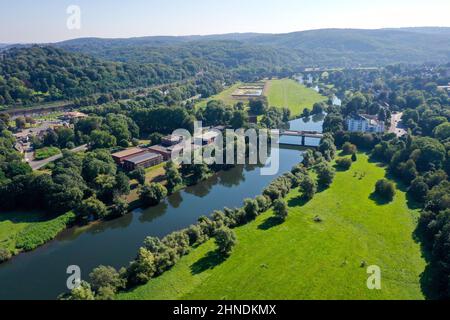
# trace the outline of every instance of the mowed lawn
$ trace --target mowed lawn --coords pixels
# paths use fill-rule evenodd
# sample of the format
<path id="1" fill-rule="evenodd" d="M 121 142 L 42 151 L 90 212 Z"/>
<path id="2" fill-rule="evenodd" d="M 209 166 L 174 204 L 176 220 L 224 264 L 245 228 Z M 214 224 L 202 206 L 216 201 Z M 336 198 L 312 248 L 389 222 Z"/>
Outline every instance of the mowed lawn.
<path id="1" fill-rule="evenodd" d="M 271 80 L 267 82 L 266 93 L 270 106 L 281 107 L 279 108 L 288 107 L 291 111 L 292 115 L 297 116 L 301 114 L 304 108 L 312 109 L 312 106 L 317 102 L 325 101 L 328 99 L 312 89 L 306 87 L 291 79 L 281 79 L 279 80 Z"/>
<path id="2" fill-rule="evenodd" d="M 120 299 L 292 299 L 424 299 L 420 285 L 420 277 L 426 266 L 419 244 L 412 240 L 419 212 L 408 208 L 405 193 L 398 190 L 394 201 L 388 204 L 377 204 L 371 197 L 376 181 L 385 176 L 385 169 L 369 161 L 366 155 L 360 153 L 358 160 L 348 172 L 337 172 L 335 180 L 330 188 L 317 194 L 313 200 L 305 204 L 296 189 L 287 198 L 290 209 L 287 221 L 280 225 L 274 224 L 271 211 L 264 214 L 248 225 L 235 229 L 239 241 L 230 257 L 224 261 L 214 253 L 216 246 L 212 240 L 192 250 L 190 254 L 182 258 L 173 269 L 133 291 L 118 295 Z M 382 270 L 382 289 L 373 291 L 367 288 L 367 267 L 362 265 L 378 265 Z M 322 219 L 321 223 L 313 221 L 318 216 Z"/>

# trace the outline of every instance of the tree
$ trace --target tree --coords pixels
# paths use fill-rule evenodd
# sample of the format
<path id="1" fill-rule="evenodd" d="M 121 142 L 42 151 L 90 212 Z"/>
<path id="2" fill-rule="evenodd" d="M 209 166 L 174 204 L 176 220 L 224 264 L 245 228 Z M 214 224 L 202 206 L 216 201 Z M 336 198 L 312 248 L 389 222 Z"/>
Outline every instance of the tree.
<path id="1" fill-rule="evenodd" d="M 312 199 L 317 191 L 317 183 L 308 175 L 304 175 L 306 176 L 303 176 L 300 182 L 300 188 L 302 192 L 305 199 L 310 200 Z"/>
<path id="2" fill-rule="evenodd" d="M 381 179 L 383 180 L 380 180 L 376 183 L 375 192 L 380 197 L 389 201 L 392 201 L 395 195 L 395 188 L 393 183 L 385 179 Z"/>
<path id="3" fill-rule="evenodd" d="M 159 204 L 163 198 L 164 199 L 167 195 L 167 190 L 165 187 L 158 183 L 152 183 L 150 184 L 144 184 L 139 191 L 139 196 L 144 206 L 153 206 Z"/>
<path id="4" fill-rule="evenodd" d="M 446 122 L 441 124 L 435 128 L 433 133 L 436 138 L 440 140 L 445 140 L 449 138 L 450 138 L 450 123 L 448 122 Z"/>
<path id="5" fill-rule="evenodd" d="M 15 122 L 16 128 L 20 129 L 24 129 L 26 126 L 26 121 L 24 117 L 17 117 L 15 120 Z"/>
<path id="6" fill-rule="evenodd" d="M 71 292 L 68 298 L 68 300 L 95 300 L 94 292 L 92 290 L 90 284 L 84 281 L 82 281 L 79 286 L 71 290 Z"/>
<path id="7" fill-rule="evenodd" d="M 108 133 L 109 132 L 98 130 L 94 130 L 90 135 L 90 144 L 93 149 L 102 148 L 109 148 L 113 147 L 117 145 L 117 141 L 115 137 Z"/>
<path id="8" fill-rule="evenodd" d="M 356 153 L 353 153 L 351 159 L 353 162 L 357 162 L 358 159 Z"/>
<path id="9" fill-rule="evenodd" d="M 111 215 L 115 217 L 119 217 L 123 216 L 127 214 L 129 209 L 129 206 L 127 201 L 119 197 L 115 197 L 113 201 L 113 203 L 111 207 Z"/>
<path id="10" fill-rule="evenodd" d="M 279 219 L 283 221 L 286 220 L 286 219 L 288 215 L 288 207 L 286 203 L 283 199 L 278 199 L 274 201 L 274 210 L 275 214 Z"/>
<path id="11" fill-rule="evenodd" d="M 254 115 L 261 115 L 265 113 L 267 108 L 267 101 L 263 99 L 251 99 L 249 102 L 250 113 Z"/>
<path id="12" fill-rule="evenodd" d="M 241 110 L 235 110 L 230 121 L 230 125 L 231 125 L 233 129 L 238 129 L 243 128 L 247 125 L 248 121 L 248 116 L 246 112 Z"/>
<path id="13" fill-rule="evenodd" d="M 231 229 L 224 227 L 219 229 L 218 229 L 215 234 L 215 240 L 216 244 L 218 247 L 218 251 L 222 254 L 226 256 L 230 255 L 231 252 L 233 248 L 236 244 L 237 243 L 237 239 L 235 233 Z"/>
<path id="14" fill-rule="evenodd" d="M 427 196 L 429 191 L 429 187 L 422 177 L 418 177 L 412 181 L 411 185 L 408 191 L 411 196 L 417 201 L 420 202 L 424 202 Z"/>
<path id="15" fill-rule="evenodd" d="M 120 172 L 116 175 L 115 180 L 115 185 L 114 187 L 116 196 L 117 195 L 128 195 L 130 192 L 130 180 L 126 174 L 122 172 Z"/>
<path id="16" fill-rule="evenodd" d="M 244 200 L 244 208 L 246 219 L 247 221 L 251 221 L 255 219 L 258 216 L 259 212 L 259 206 L 257 201 L 252 199 L 248 199 Z"/>
<path id="17" fill-rule="evenodd" d="M 344 155 L 348 155 L 355 154 L 357 151 L 357 147 L 349 142 L 345 142 L 342 148 L 343 152 Z"/>
<path id="18" fill-rule="evenodd" d="M 181 174 L 180 174 L 178 169 L 173 161 L 168 161 L 164 166 L 167 183 L 167 189 L 171 192 L 178 186 L 183 182 L 183 180 Z"/>
<path id="19" fill-rule="evenodd" d="M 335 170 L 332 168 L 327 164 L 322 162 L 323 163 L 319 164 L 316 168 L 316 170 L 318 177 L 318 182 L 320 186 L 325 187 L 329 187 L 333 181 L 334 179 L 335 174 Z"/>
<path id="20" fill-rule="evenodd" d="M 131 263 L 126 272 L 129 285 L 139 285 L 147 283 L 154 275 L 156 271 L 155 258 L 151 252 L 144 248 L 140 248 L 137 256 L 135 260 Z"/>
<path id="21" fill-rule="evenodd" d="M 82 201 L 82 202 L 78 207 L 77 211 L 78 215 L 84 218 L 88 218 L 91 216 L 93 216 L 97 218 L 104 218 L 107 216 L 108 212 L 107 208 L 104 203 L 94 197 L 92 197 L 87 199 Z"/>
<path id="22" fill-rule="evenodd" d="M 124 283 L 119 273 L 116 269 L 110 266 L 100 266 L 96 268 L 89 274 L 90 282 L 92 289 L 97 292 L 102 288 L 109 287 L 115 293 L 119 289 L 124 287 Z"/>
<path id="23" fill-rule="evenodd" d="M 340 158 L 336 160 L 336 163 L 339 168 L 345 170 L 349 170 L 352 165 L 352 160 L 349 158 Z"/>
<path id="24" fill-rule="evenodd" d="M 137 180 L 140 185 L 144 185 L 146 180 L 146 173 L 144 168 L 140 167 L 138 167 L 133 171 L 129 173 L 130 178 L 133 179 Z"/>

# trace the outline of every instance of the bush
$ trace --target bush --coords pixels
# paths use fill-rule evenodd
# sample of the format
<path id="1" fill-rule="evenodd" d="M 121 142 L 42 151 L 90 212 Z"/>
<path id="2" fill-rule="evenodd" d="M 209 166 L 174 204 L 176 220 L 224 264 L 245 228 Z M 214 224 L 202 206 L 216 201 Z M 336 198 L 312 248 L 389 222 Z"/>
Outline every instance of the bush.
<path id="1" fill-rule="evenodd" d="M 142 187 L 139 192 L 139 196 L 144 206 L 153 206 L 158 204 L 167 196 L 168 192 L 166 188 L 160 184 L 158 183 L 150 183 L 152 184 L 147 184 Z"/>
<path id="2" fill-rule="evenodd" d="M 351 159 L 354 163 L 355 162 L 358 160 L 356 153 L 353 153 Z"/>
<path id="3" fill-rule="evenodd" d="M 55 219 L 44 222 L 29 225 L 17 235 L 16 246 L 18 249 L 22 249 L 26 251 L 30 251 L 47 242 L 53 239 L 62 231 L 67 227 L 67 225 L 73 222 L 75 218 L 75 214 L 73 212 L 69 212 Z"/>
<path id="4" fill-rule="evenodd" d="M 349 142 L 345 142 L 342 148 L 343 152 L 344 155 L 348 155 L 355 154 L 357 151 L 357 147 Z"/>
<path id="5" fill-rule="evenodd" d="M 336 160 L 336 163 L 339 168 L 344 170 L 348 170 L 350 169 L 352 164 L 352 160 L 348 158 L 340 158 Z"/>
<path id="6" fill-rule="evenodd" d="M 38 160 L 43 160 L 59 154 L 61 153 L 60 149 L 55 147 L 46 147 L 39 149 L 35 150 L 35 159 Z"/>
<path id="7" fill-rule="evenodd" d="M 223 227 L 216 231 L 215 237 L 215 241 L 218 247 L 218 250 L 221 254 L 228 255 L 230 254 L 234 246 L 236 245 L 237 241 L 235 233 L 231 229 Z"/>
<path id="8" fill-rule="evenodd" d="M 377 181 L 375 189 L 375 193 L 384 199 L 391 201 L 392 201 L 395 195 L 395 188 L 393 183 L 385 179 L 384 179 Z"/>
<path id="9" fill-rule="evenodd" d="M 4 248 L 0 248 L 0 263 L 7 261 L 7 260 L 11 259 L 12 255 L 10 251 L 8 249 Z"/>

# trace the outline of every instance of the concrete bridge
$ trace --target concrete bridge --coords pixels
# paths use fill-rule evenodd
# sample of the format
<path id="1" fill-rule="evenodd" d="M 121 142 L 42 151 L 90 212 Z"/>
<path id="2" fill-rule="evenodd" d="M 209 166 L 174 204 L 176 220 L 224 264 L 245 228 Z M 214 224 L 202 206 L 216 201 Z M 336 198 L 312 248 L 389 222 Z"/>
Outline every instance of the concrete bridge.
<path id="1" fill-rule="evenodd" d="M 324 136 L 324 134 L 316 131 L 307 131 L 287 130 L 281 130 L 280 133 L 280 138 L 284 136 L 288 136 L 297 137 L 301 138 L 301 146 L 306 146 L 306 138 L 313 138 L 322 139 Z"/>

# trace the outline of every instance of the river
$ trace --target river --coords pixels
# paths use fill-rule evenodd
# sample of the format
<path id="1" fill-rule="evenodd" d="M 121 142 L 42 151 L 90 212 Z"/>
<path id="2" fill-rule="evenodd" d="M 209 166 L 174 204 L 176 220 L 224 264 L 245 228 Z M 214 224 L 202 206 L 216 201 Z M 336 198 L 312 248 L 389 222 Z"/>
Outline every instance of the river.
<path id="1" fill-rule="evenodd" d="M 162 237 L 176 230 L 182 229 L 196 222 L 201 215 L 209 215 L 215 210 L 220 210 L 226 207 L 240 207 L 244 199 L 256 197 L 276 177 L 288 171 L 301 160 L 301 151 L 293 148 L 280 148 L 280 169 L 275 176 L 260 176 L 261 168 L 256 166 L 239 166 L 227 171 L 221 172 L 207 180 L 169 196 L 163 203 L 145 210 L 138 209 L 121 218 L 110 221 L 97 223 L 86 227 L 76 227 L 66 230 L 54 240 L 32 252 L 20 254 L 5 264 L 0 265 L 0 300 L 9 299 L 53 299 L 66 290 L 66 270 L 69 265 L 78 265 L 82 272 L 82 279 L 87 279 L 90 271 L 98 265 L 110 265 L 118 268 L 127 265 L 135 256 L 145 237 L 150 236 Z M 291 130 L 321 130 L 322 124 L 321 119 L 311 119 L 310 121 L 296 120 L 291 123 Z M 315 145 L 318 142 L 310 142 Z"/>

